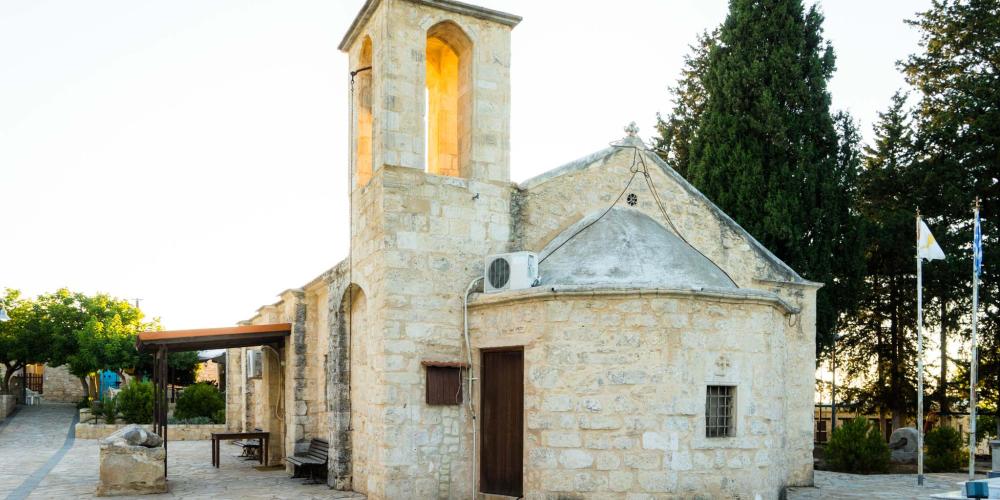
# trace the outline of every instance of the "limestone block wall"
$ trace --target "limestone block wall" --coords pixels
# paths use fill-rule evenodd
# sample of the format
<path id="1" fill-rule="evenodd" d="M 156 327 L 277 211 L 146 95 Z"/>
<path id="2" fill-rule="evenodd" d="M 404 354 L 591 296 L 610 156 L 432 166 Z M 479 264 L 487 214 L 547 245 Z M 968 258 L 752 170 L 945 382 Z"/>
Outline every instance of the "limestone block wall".
<path id="1" fill-rule="evenodd" d="M 43 396 L 46 401 L 55 402 L 69 402 L 76 403 L 83 399 L 85 394 L 79 378 L 69 373 L 67 366 L 54 366 L 46 365 L 43 374 Z"/>
<path id="2" fill-rule="evenodd" d="M 210 440 L 212 433 L 226 432 L 227 428 L 225 424 L 170 424 L 168 428 L 168 441 Z M 109 424 L 79 423 L 75 426 L 75 438 L 80 439 L 102 439 L 130 424 L 123 423 L 119 424 Z M 147 430 L 152 432 L 152 425 L 142 425 Z"/>
<path id="3" fill-rule="evenodd" d="M 245 431 L 246 402 L 244 374 L 245 365 L 243 354 L 244 350 L 239 348 L 227 349 L 226 371 L 226 428 L 230 431 Z"/>
<path id="4" fill-rule="evenodd" d="M 812 367 L 791 359 L 799 353 L 813 349 L 812 339 L 788 326 L 787 308 L 773 300 L 710 296 L 692 292 L 585 291 L 577 293 L 531 292 L 477 297 L 469 315 L 475 349 L 523 345 L 525 369 L 525 409 L 524 490 L 527 499 L 538 499 L 577 495 L 614 498 L 632 495 L 725 498 L 778 498 L 783 487 L 797 482 L 812 471 L 812 458 L 786 451 L 811 449 L 812 437 L 799 434 L 800 420 L 811 424 L 810 414 L 801 414 L 792 399 L 803 398 L 810 406 L 813 398 L 796 392 L 797 378 L 812 380 Z M 735 437 L 706 438 L 705 403 L 707 385 L 732 385 L 736 387 Z"/>
<path id="5" fill-rule="evenodd" d="M 462 297 L 471 280 L 482 275 L 483 259 L 487 254 L 507 251 L 510 233 L 509 200 L 511 189 L 508 184 L 483 182 L 430 175 L 413 169 L 386 166 L 382 169 L 384 224 L 380 239 L 385 245 L 383 265 L 386 271 L 384 322 L 382 331 L 374 330 L 373 339 L 383 336 L 382 342 L 368 348 L 376 358 L 377 380 L 387 391 L 379 413 L 379 445 L 384 461 L 377 473 L 384 474 L 379 483 L 385 485 L 384 497 L 397 498 L 411 492 L 422 498 L 445 497 L 468 489 L 467 462 L 470 451 L 468 439 L 463 439 L 460 429 L 468 419 L 463 407 L 425 405 L 425 372 L 420 364 L 422 360 L 460 361 L 465 359 L 462 331 Z"/>

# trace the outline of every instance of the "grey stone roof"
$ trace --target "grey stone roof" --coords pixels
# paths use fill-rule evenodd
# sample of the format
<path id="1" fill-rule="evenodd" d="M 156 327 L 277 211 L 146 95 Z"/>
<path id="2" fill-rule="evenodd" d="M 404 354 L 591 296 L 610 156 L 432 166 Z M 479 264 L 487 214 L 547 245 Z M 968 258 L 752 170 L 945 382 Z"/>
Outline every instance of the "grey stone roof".
<path id="1" fill-rule="evenodd" d="M 735 285 L 718 266 L 685 243 L 681 239 L 655 220 L 633 208 L 615 207 L 602 217 L 603 211 L 591 214 L 569 228 L 548 244 L 540 254 L 539 274 L 542 285 L 626 286 L 640 288 L 683 289 L 736 289 Z"/>
<path id="2" fill-rule="evenodd" d="M 758 241 L 749 233 L 679 174 L 657 155 L 647 151 L 643 142 L 636 137 L 627 137 L 619 143 L 626 146 L 640 146 L 640 152 L 646 160 L 657 166 L 666 175 L 675 181 L 683 189 L 693 197 L 701 201 L 723 226 L 744 237 L 748 242 L 752 250 L 770 265 L 770 273 L 757 278 L 782 282 L 789 282 L 812 286 L 821 286 L 821 283 L 815 283 L 805 279 Z M 543 173 L 518 184 L 519 189 L 528 191 L 540 185 L 566 175 L 605 165 L 612 160 L 615 154 L 621 152 L 622 148 L 612 146 L 602 149 L 591 154 Z"/>

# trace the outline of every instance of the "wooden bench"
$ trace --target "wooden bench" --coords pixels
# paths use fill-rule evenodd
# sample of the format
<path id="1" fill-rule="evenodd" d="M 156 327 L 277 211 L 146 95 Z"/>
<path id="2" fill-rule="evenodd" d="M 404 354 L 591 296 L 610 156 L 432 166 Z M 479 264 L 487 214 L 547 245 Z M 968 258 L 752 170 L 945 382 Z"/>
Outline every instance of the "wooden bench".
<path id="1" fill-rule="evenodd" d="M 304 477 L 299 473 L 308 469 L 309 475 L 309 481 L 306 483 L 316 484 L 320 484 L 318 477 L 323 475 L 316 472 L 325 471 L 328 460 L 329 445 L 327 441 L 322 439 L 311 439 L 308 450 L 303 454 L 297 454 L 286 459 L 291 464 L 295 467 L 295 473 L 292 477 Z"/>

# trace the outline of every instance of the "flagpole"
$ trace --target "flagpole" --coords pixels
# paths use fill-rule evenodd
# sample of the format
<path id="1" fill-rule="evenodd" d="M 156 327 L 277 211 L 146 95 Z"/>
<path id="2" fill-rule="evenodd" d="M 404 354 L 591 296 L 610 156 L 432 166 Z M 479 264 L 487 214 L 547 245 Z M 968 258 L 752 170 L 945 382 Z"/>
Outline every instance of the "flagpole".
<path id="1" fill-rule="evenodd" d="M 924 482 L 923 469 L 923 440 L 924 436 L 923 421 L 923 334 L 922 311 L 922 265 L 918 247 L 917 254 L 917 348 L 918 391 L 917 396 L 917 428 L 918 436 L 917 440 L 918 456 L 918 469 L 917 482 L 918 486 L 923 486 Z M 916 240 L 920 243 L 920 214 L 918 208 L 916 218 L 916 228 L 917 236 Z"/>
<path id="2" fill-rule="evenodd" d="M 978 361 L 977 326 L 978 306 L 978 278 L 979 272 L 977 258 L 981 249 L 977 251 L 977 234 L 975 229 L 979 223 L 979 200 L 977 196 L 974 211 L 973 275 L 972 316 L 972 326 L 971 341 L 972 356 L 970 370 L 970 423 L 969 466 L 969 479 L 974 481 L 975 471 L 976 426 L 977 402 L 976 392 Z M 982 235 L 980 229 L 978 235 Z"/>

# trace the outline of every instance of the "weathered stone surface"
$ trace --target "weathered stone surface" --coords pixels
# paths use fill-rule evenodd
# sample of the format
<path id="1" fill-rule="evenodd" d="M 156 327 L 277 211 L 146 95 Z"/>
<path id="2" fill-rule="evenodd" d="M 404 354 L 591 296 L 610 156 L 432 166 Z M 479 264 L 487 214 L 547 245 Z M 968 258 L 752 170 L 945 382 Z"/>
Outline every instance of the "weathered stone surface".
<path id="1" fill-rule="evenodd" d="M 917 459 L 918 441 L 917 429 L 910 427 L 903 427 L 893 431 L 890 437 L 889 443 L 889 447 L 891 451 L 891 461 L 898 463 L 916 463 Z"/>
<path id="2" fill-rule="evenodd" d="M 170 442 L 179 441 L 206 440 L 210 439 L 212 433 L 226 432 L 227 428 L 226 424 L 170 424 L 168 430 L 168 437 Z M 123 428 L 127 425 L 136 425 L 134 424 L 113 424 L 85 423 L 81 422 L 75 425 L 75 436 L 79 439 L 102 439 Z M 152 425 L 144 424 L 140 426 L 152 433 Z"/>
<path id="3" fill-rule="evenodd" d="M 111 434 L 99 441 L 102 446 L 140 446 L 150 448 L 154 448 L 162 445 L 163 441 L 161 437 L 137 424 L 128 424 L 121 428 L 116 430 Z"/>
<path id="4" fill-rule="evenodd" d="M 8 416 L 12 412 L 16 406 L 17 402 L 17 397 L 14 395 L 0 394 L 0 420 L 2 420 Z"/>
<path id="5" fill-rule="evenodd" d="M 99 481 L 96 492 L 97 496 L 135 495 L 161 493 L 167 491 L 164 469 L 166 452 L 159 437 L 133 424 L 100 441 L 100 462 Z"/>

